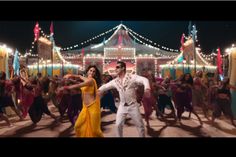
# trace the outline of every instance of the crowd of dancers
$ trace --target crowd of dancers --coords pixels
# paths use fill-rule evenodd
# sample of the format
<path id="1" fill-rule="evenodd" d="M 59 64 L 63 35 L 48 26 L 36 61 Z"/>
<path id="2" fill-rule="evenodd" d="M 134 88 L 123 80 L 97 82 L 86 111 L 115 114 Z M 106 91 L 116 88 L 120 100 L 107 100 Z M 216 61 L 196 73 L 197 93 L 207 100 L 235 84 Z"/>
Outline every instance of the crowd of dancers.
<path id="1" fill-rule="evenodd" d="M 11 79 L 7 81 L 5 72 L 0 72 L 0 118 L 6 122 L 11 128 L 13 124 L 10 121 L 6 113 L 5 108 L 9 106 L 15 111 L 20 120 L 24 120 L 28 115 L 35 125 L 42 119 L 44 113 L 56 120 L 61 118 L 67 116 L 75 130 L 76 137 L 104 137 L 101 128 L 101 111 L 107 109 L 116 114 L 116 121 L 115 128 L 117 137 L 123 137 L 123 128 L 127 115 L 129 115 L 137 128 L 140 137 L 145 137 L 145 125 L 150 128 L 149 118 L 154 111 L 157 119 L 164 119 L 167 117 L 166 110 L 170 110 L 168 116 L 174 119 L 177 123 L 181 123 L 182 116 L 184 112 L 189 112 L 189 117 L 193 114 L 198 118 L 200 126 L 204 124 L 199 116 L 199 110 L 195 110 L 200 108 L 206 119 L 208 119 L 213 125 L 216 118 L 220 117 L 222 113 L 229 118 L 233 126 L 235 126 L 233 113 L 231 107 L 231 89 L 236 90 L 236 86 L 230 85 L 227 76 L 222 81 L 216 77 L 209 77 L 202 71 L 198 71 L 194 77 L 190 73 L 186 73 L 174 81 L 171 77 L 161 78 L 155 78 L 153 72 L 147 69 L 143 69 L 142 74 L 140 75 L 126 73 L 126 64 L 119 60 L 115 70 L 117 75 L 113 76 L 105 74 L 101 75 L 99 70 L 95 65 L 91 65 L 86 69 L 85 73 L 76 75 L 68 74 L 62 78 L 57 76 L 49 77 L 42 77 L 42 73 L 38 73 L 37 76 L 29 76 L 26 69 L 22 66 L 20 72 L 20 76 L 15 76 Z M 57 116 L 50 111 L 48 107 L 48 103 L 52 103 L 61 115 Z M 140 109 L 141 105 L 144 109 L 144 124 Z"/>

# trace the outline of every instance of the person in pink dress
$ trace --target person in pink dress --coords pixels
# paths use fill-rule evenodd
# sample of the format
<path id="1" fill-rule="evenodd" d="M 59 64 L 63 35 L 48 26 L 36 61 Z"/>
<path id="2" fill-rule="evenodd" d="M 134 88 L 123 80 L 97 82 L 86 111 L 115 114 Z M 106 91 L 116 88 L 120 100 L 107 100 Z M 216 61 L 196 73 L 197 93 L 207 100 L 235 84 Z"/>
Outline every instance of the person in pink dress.
<path id="1" fill-rule="evenodd" d="M 27 84 L 24 86 L 22 86 L 22 93 L 21 102 L 22 108 L 22 112 L 24 119 L 27 116 L 28 112 L 28 111 L 34 100 L 34 97 L 33 88 Z"/>

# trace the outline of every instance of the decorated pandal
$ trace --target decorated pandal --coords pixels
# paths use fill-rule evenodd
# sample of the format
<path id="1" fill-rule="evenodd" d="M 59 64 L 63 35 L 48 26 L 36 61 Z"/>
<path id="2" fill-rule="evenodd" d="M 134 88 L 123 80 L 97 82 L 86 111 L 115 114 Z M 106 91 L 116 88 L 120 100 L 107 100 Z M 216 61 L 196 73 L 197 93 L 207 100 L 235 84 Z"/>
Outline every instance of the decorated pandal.
<path id="1" fill-rule="evenodd" d="M 41 37 L 39 39 L 40 42 L 38 42 L 38 55 L 35 57 L 34 58 L 33 62 L 27 66 L 29 71 L 29 75 L 37 76 L 37 73 L 41 73 L 43 77 L 44 76 L 52 76 L 56 75 L 59 76 L 63 76 L 66 74 L 77 74 L 83 70 L 83 68 L 81 64 L 74 64 L 66 60 L 65 59 L 61 54 L 60 52 L 60 48 L 53 44 L 53 47 L 51 43 L 55 42 L 54 41 L 50 41 L 46 38 L 42 38 L 44 39 L 40 41 Z"/>
<path id="2" fill-rule="evenodd" d="M 35 75 L 39 72 L 41 72 L 43 76 L 46 75 L 57 75 L 61 76 L 68 73 L 77 73 L 86 69 L 89 65 L 93 64 L 97 66 L 101 73 L 106 73 L 111 75 L 115 75 L 115 66 L 117 61 L 120 60 L 124 61 L 127 65 L 127 72 L 141 74 L 142 70 L 145 69 L 151 70 L 157 77 L 161 72 L 161 76 L 164 77 L 170 76 L 175 79 L 182 75 L 184 73 L 190 73 L 194 75 L 195 66 L 194 65 L 194 54 L 193 41 L 190 37 L 183 44 L 183 50 L 180 54 L 168 51 L 165 51 L 158 48 L 152 47 L 151 45 L 135 43 L 135 42 L 129 35 L 133 36 L 132 31 L 124 25 L 122 24 L 116 27 L 116 31 L 112 34 L 110 38 L 102 43 L 88 46 L 83 48 L 84 49 L 69 51 L 71 50 L 62 51 L 54 46 L 53 53 L 53 64 L 47 63 L 45 59 L 41 61 L 43 62 L 33 64 L 28 66 L 29 70 L 29 74 Z M 203 70 L 203 69 L 211 73 L 215 73 L 216 67 L 207 62 L 199 53 L 199 48 L 196 48 L 196 71 Z M 47 46 L 44 46 L 41 56 L 45 57 L 52 52 L 45 52 Z M 51 45 L 47 40 L 47 44 L 43 45 Z M 68 55 L 72 55 L 72 57 L 67 57 Z M 167 58 L 164 62 L 163 58 Z M 82 54 L 79 57 L 78 54 Z M 51 48 L 49 46 L 48 50 Z M 86 54 L 83 52 L 86 51 Z M 137 41 L 136 37 L 134 37 Z"/>
<path id="3" fill-rule="evenodd" d="M 146 69 L 151 70 L 157 77 L 159 58 L 164 57 L 169 58 L 166 60 L 170 60 L 178 55 L 177 51 L 162 46 L 162 49 L 155 47 L 140 40 L 140 38 L 149 42 L 149 40 L 136 33 L 129 28 L 122 24 L 121 24 L 108 31 L 108 32 L 115 31 L 106 41 L 105 39 L 102 43 L 94 44 L 87 44 L 94 39 L 100 37 L 107 33 L 103 33 L 82 43 L 81 44 L 82 49 L 78 49 L 78 44 L 76 45 L 65 48 L 59 48 L 55 46 L 54 38 L 53 40 L 40 37 L 36 42 L 32 42 L 34 47 L 34 43 L 37 43 L 37 51 L 39 52 L 34 51 L 34 55 L 38 55 L 33 59 L 35 60 L 26 65 L 28 66 L 30 76 L 31 75 L 36 75 L 39 71 L 43 76 L 48 75 L 55 75 L 62 76 L 68 73 L 78 74 L 79 71 L 84 71 L 90 65 L 96 65 L 101 73 L 106 73 L 111 75 L 115 75 L 115 68 L 117 60 L 121 60 L 125 62 L 127 66 L 127 72 L 141 74 L 142 70 Z M 86 44 L 90 45 L 84 47 L 83 44 Z M 137 40 L 140 43 L 136 43 Z M 77 48 L 73 50 L 72 48 Z M 160 45 L 155 43 L 156 45 Z"/>
<path id="4" fill-rule="evenodd" d="M 188 37 L 186 41 L 182 45 L 183 48 L 181 53 L 174 52 L 169 49 L 162 50 L 145 43 L 138 38 L 142 38 L 150 42 L 150 40 L 146 39 L 133 31 L 124 25 L 121 24 L 111 29 L 115 31 L 108 39 L 98 44 L 91 44 L 88 46 L 81 49 L 69 50 L 73 47 L 78 47 L 78 45 L 74 45 L 69 48 L 64 49 L 56 47 L 54 40 L 44 38 L 40 37 L 38 40 L 38 53 L 40 60 L 28 65 L 30 75 L 35 75 L 39 72 L 41 72 L 43 76 L 48 75 L 55 75 L 62 76 L 65 74 L 71 73 L 78 74 L 79 71 L 84 71 L 89 65 L 93 64 L 97 66 L 101 73 L 106 73 L 111 75 L 115 75 L 115 66 L 117 61 L 120 60 L 124 61 L 127 65 L 127 72 L 141 74 L 142 70 L 147 69 L 152 71 L 155 76 L 160 76 L 165 77 L 170 76 L 175 79 L 185 73 L 191 73 L 193 76 L 196 68 L 196 71 L 205 70 L 210 73 L 214 73 L 217 68 L 209 63 L 201 56 L 200 49 L 196 47 L 196 58 L 194 55 L 194 43 L 192 38 Z M 139 40 L 139 43 L 134 42 Z M 196 67 L 194 63 L 196 60 Z M 86 40 L 88 43 L 90 40 Z M 163 58 L 167 58 L 164 61 Z"/>
<path id="5" fill-rule="evenodd" d="M 170 60 L 178 55 L 178 53 L 166 48 L 165 50 L 154 47 L 139 40 L 134 34 L 138 34 L 133 32 L 129 28 L 122 24 L 121 24 L 114 28 L 114 33 L 106 40 L 101 43 L 97 44 L 92 44 L 88 46 L 81 49 L 74 50 L 62 49 L 61 54 L 66 57 L 68 54 L 77 56 L 77 54 L 82 54 L 82 64 L 79 64 L 85 69 L 90 65 L 96 65 L 101 73 L 107 73 L 105 74 L 115 75 L 115 69 L 117 61 L 121 60 L 126 63 L 126 67 L 127 73 L 132 73 L 141 74 L 142 70 L 146 69 L 150 70 L 157 76 L 158 63 L 159 63 L 158 59 L 162 56 L 166 57 L 166 59 L 168 55 L 168 60 Z M 73 60 L 77 60 L 76 56 Z M 137 40 L 140 43 L 136 43 Z M 140 37 L 143 39 L 145 38 Z"/>
<path id="6" fill-rule="evenodd" d="M 165 64 L 160 65 L 162 78 L 163 77 L 171 77 L 174 79 L 178 78 L 185 73 L 190 73 L 193 77 L 195 73 L 195 72 L 200 71 L 204 71 L 208 73 L 215 73 L 217 66 L 215 66 L 206 61 L 200 54 L 200 48 L 196 47 L 194 47 L 193 39 L 192 38 L 188 38 L 186 42 L 183 43 L 182 48 L 182 52 L 174 59 L 170 61 L 169 61 Z M 195 55 L 194 57 L 194 53 L 196 53 Z M 195 52 L 194 50 L 195 48 Z M 196 61 L 196 65 L 195 63 Z M 196 71 L 195 70 L 196 67 Z"/>

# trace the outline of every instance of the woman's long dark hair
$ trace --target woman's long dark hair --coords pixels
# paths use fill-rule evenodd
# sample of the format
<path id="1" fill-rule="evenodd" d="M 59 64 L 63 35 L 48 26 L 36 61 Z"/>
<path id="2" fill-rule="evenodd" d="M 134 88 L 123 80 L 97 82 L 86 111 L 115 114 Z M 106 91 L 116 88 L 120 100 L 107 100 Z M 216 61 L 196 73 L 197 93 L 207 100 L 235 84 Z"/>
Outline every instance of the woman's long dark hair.
<path id="1" fill-rule="evenodd" d="M 180 81 L 182 82 L 180 83 L 186 83 L 192 85 L 193 85 L 193 79 L 190 73 L 185 73 L 183 77 Z M 189 79 L 187 80 L 185 80 L 186 75 L 189 75 Z"/>
<path id="2" fill-rule="evenodd" d="M 97 65 L 89 65 L 87 69 L 86 70 L 86 75 L 88 71 L 92 68 L 96 69 L 95 70 L 95 74 L 94 78 L 96 82 L 98 87 L 100 87 L 102 82 L 101 78 L 101 74 L 99 70 L 96 66 Z"/>

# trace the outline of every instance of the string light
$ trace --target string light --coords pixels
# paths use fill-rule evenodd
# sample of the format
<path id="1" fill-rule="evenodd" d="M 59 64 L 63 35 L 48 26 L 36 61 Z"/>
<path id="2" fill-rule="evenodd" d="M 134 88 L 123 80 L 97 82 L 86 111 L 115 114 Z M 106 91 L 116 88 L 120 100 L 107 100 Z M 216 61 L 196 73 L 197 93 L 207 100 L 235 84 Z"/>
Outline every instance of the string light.
<path id="1" fill-rule="evenodd" d="M 131 33 L 129 34 L 136 40 L 142 44 L 143 44 L 149 47 L 150 48 L 154 49 L 158 51 L 160 51 L 160 48 L 155 47 L 151 45 L 149 45 L 143 42 L 137 38 Z M 162 54 L 167 55 L 171 54 L 172 55 L 176 56 L 178 54 L 174 53 L 166 52 L 162 50 Z"/>
<path id="2" fill-rule="evenodd" d="M 29 53 L 26 52 L 26 57 L 29 56 L 34 57 L 38 55 L 32 54 L 32 50 L 34 47 L 34 43 L 35 45 L 36 41 L 33 41 L 31 44 L 31 49 L 29 49 Z M 41 35 L 42 36 L 47 39 L 49 40 L 50 36 L 45 33 L 44 32 L 40 26 L 39 28 Z"/>
<path id="3" fill-rule="evenodd" d="M 158 44 L 154 42 L 149 39 L 146 38 L 139 34 L 135 32 L 129 28 L 125 27 L 130 31 L 127 32 L 131 33 L 130 32 L 145 40 L 148 42 L 153 43 L 154 45 Z M 169 50 L 175 52 L 173 51 L 178 52 L 178 50 L 171 49 L 163 46 L 160 46 L 164 49 Z M 160 47 L 159 43 L 158 46 L 159 47 Z"/>
<path id="4" fill-rule="evenodd" d="M 120 27 L 121 26 L 117 26 L 113 28 L 113 30 L 116 29 L 116 31 L 111 35 L 113 36 L 110 36 L 106 41 L 105 39 L 104 43 L 101 43 L 90 48 L 93 49 L 94 49 L 102 46 L 111 40 L 118 31 Z"/>
<path id="5" fill-rule="evenodd" d="M 135 36 L 136 35 L 139 37 L 151 43 L 155 43 L 154 42 L 140 35 L 129 28 L 127 28 L 124 24 L 123 26 L 128 32 L 131 36 L 141 43 L 151 48 L 155 49 L 160 50 L 160 49 L 156 47 L 146 43 L 140 40 Z M 163 46 L 161 46 L 158 44 L 159 47 L 161 47 L 166 50 L 168 50 L 170 49 Z M 176 51 L 174 52 L 178 52 L 178 50 L 174 50 L 173 52 Z M 134 35 L 132 33 L 136 34 Z M 155 44 L 156 46 L 156 43 Z"/>
<path id="6" fill-rule="evenodd" d="M 124 27 L 127 32 L 133 36 L 133 38 L 134 38 L 141 43 L 144 44 L 149 47 L 155 49 L 160 50 L 160 49 L 156 47 L 146 43 L 140 40 L 135 36 L 136 35 L 145 40 L 146 41 L 147 41 L 154 44 L 155 45 L 157 45 L 157 43 L 154 42 L 149 39 L 146 38 L 140 35 L 129 28 L 128 29 L 125 25 L 121 24 L 107 31 L 100 34 L 82 42 L 80 44 L 76 44 L 76 45 L 63 48 L 61 49 L 65 51 L 67 50 L 71 50 L 76 47 L 78 47 L 78 45 L 83 45 L 93 40 L 97 39 L 97 38 L 105 35 L 116 29 L 116 30 L 110 38 L 101 43 L 96 45 L 90 48 L 93 49 L 94 49 L 102 46 L 108 42 L 117 32 L 121 27 Z M 178 52 L 180 51 L 176 50 L 162 46 L 161 46 L 158 44 L 158 46 L 163 48 L 164 50 L 168 50 L 172 52 Z M 136 34 L 134 35 L 132 33 Z"/>
<path id="7" fill-rule="evenodd" d="M 77 46 L 76 47 L 80 46 L 78 45 L 83 45 L 91 41 L 103 36 L 107 34 L 116 29 L 118 29 L 116 28 L 120 26 L 115 26 L 115 27 L 105 32 L 101 33 L 100 34 L 93 37 L 80 43 L 81 44 L 76 44 Z M 66 50 L 73 49 L 71 48 L 75 47 L 75 44 L 74 46 L 66 47 L 67 48 L 63 48 L 61 49 L 65 51 Z M 106 44 L 108 40 L 106 40 L 105 42 Z M 111 38 L 110 36 L 109 40 Z"/>
<path id="8" fill-rule="evenodd" d="M 202 62 L 203 60 L 204 64 L 210 65 L 210 63 L 209 63 L 204 59 L 202 57 L 199 53 L 199 48 L 196 48 L 196 53 L 201 60 Z"/>
<path id="9" fill-rule="evenodd" d="M 60 59 L 65 63 L 70 64 L 63 58 L 65 58 L 60 52 L 60 50 L 71 50 L 71 49 L 79 47 L 79 45 L 82 45 L 92 41 L 107 34 L 116 29 L 116 31 L 106 40 L 101 43 L 90 48 L 93 49 L 94 49 L 104 45 L 112 39 L 119 29 L 119 28 L 123 26 L 126 30 L 128 34 L 129 34 L 136 40 L 140 43 L 147 46 L 148 47 L 157 50 L 156 55 L 157 56 L 172 58 L 175 58 L 175 62 L 177 59 L 183 53 L 175 53 L 180 51 L 176 50 L 162 46 L 142 36 L 130 29 L 125 26 L 126 25 L 121 24 L 117 26 L 107 31 L 93 37 L 80 43 L 70 47 L 62 48 L 57 47 L 55 52 L 56 52 Z M 208 65 L 211 63 L 209 63 L 204 59 L 202 58 L 207 58 L 205 59 L 210 60 L 214 58 L 212 57 L 218 55 L 214 52 L 208 55 L 202 53 L 204 52 L 200 52 L 200 49 L 196 48 L 198 57 L 206 64 Z M 99 54 L 99 56 L 95 54 L 88 54 L 83 58 L 83 62 L 85 62 L 85 58 L 102 58 L 101 54 Z M 155 58 L 153 57 L 155 56 L 146 54 L 144 55 L 139 55 L 138 59 L 139 58 Z M 32 54 L 32 49 L 29 50 L 30 53 L 26 53 L 26 56 L 39 56 L 36 54 Z M 45 38 L 49 38 L 51 36 L 46 35 L 40 27 L 40 31 Z M 148 42 L 158 46 L 158 47 L 153 46 L 142 41 L 143 40 L 138 39 L 140 38 Z M 35 42 L 33 40 L 31 48 L 32 47 L 33 49 L 34 47 Z M 126 57 L 121 58 L 124 59 L 131 59 L 133 58 Z M 160 48 L 164 49 L 164 50 L 160 50 Z M 169 50 L 167 51 L 163 51 L 165 50 Z M 155 57 L 156 59 L 159 57 Z M 183 37 L 187 38 L 186 36 Z M 232 47 L 234 46 L 233 44 Z M 171 52 L 172 52 L 174 53 L 170 53 Z M 77 55 L 80 56 L 82 55 Z"/>

